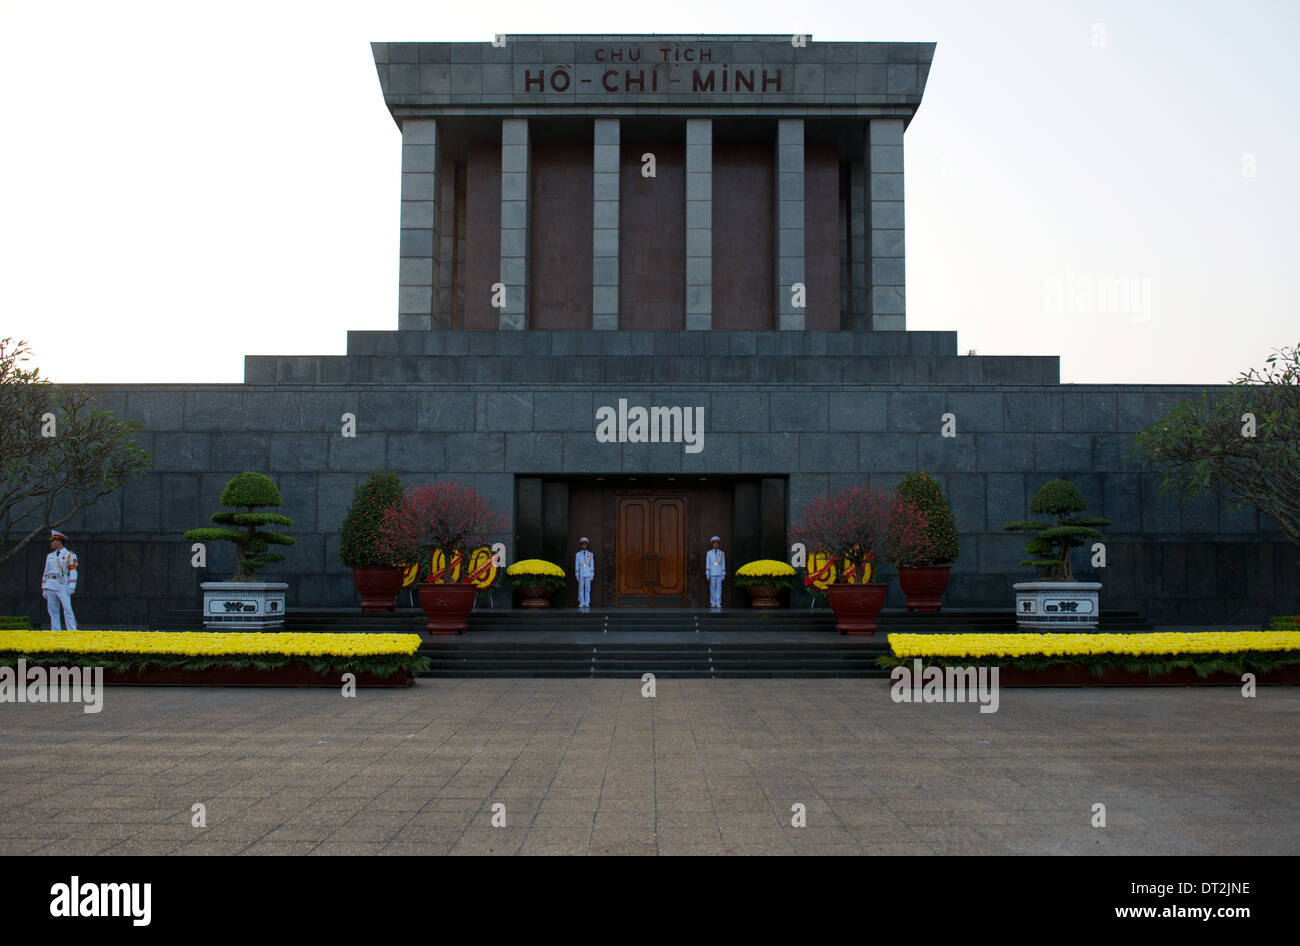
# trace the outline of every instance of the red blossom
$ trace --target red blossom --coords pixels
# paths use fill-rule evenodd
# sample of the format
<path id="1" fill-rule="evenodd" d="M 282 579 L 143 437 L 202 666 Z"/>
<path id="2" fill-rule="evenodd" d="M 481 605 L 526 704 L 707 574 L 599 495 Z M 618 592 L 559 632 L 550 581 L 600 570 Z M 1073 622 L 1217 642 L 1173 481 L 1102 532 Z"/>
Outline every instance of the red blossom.
<path id="1" fill-rule="evenodd" d="M 402 502 L 385 513 L 383 531 L 386 539 L 410 561 L 427 559 L 432 551 L 441 550 L 450 564 L 457 555 L 467 556 L 472 550 L 506 537 L 510 520 L 492 508 L 477 491 L 454 480 L 443 480 L 433 485 L 413 486 L 405 491 Z M 445 569 L 446 581 L 453 569 Z"/>
<path id="2" fill-rule="evenodd" d="M 916 503 L 897 494 L 867 486 L 855 485 L 832 495 L 819 496 L 810 501 L 792 531 L 792 538 L 805 545 L 809 553 L 823 551 L 833 556 L 843 575 L 843 565 L 854 566 L 856 582 L 862 582 L 863 569 L 857 566 L 880 555 L 891 561 L 899 561 L 912 555 L 922 555 L 928 550 L 928 521 Z"/>

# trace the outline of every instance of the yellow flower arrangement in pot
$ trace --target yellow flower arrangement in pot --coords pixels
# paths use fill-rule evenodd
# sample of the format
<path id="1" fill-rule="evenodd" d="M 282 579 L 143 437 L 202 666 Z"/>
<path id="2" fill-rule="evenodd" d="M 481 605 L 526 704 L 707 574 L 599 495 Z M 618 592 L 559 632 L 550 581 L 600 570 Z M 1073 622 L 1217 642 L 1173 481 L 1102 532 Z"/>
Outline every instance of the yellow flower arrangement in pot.
<path id="1" fill-rule="evenodd" d="M 783 589 L 791 587 L 795 583 L 796 570 L 784 561 L 765 559 L 750 562 L 743 565 L 737 570 L 735 577 L 736 584 L 745 588 L 751 599 L 751 605 L 755 608 L 776 608 L 780 606 L 779 595 Z"/>
<path id="2" fill-rule="evenodd" d="M 554 591 L 565 586 L 565 573 L 562 568 L 548 561 L 539 559 L 524 559 L 509 566 L 506 570 L 506 580 L 511 582 L 520 593 L 521 598 L 520 606 L 526 608 L 549 608 L 550 598 Z"/>

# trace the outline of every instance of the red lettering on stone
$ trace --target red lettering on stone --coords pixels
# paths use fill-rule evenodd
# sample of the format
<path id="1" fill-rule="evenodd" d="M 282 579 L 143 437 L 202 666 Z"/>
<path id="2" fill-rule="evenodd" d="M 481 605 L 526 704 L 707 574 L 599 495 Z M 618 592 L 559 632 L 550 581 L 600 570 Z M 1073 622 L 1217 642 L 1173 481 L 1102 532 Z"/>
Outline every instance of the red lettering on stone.
<path id="1" fill-rule="evenodd" d="M 529 70 L 525 70 L 525 92 L 531 91 L 535 82 L 538 91 L 544 91 L 544 82 L 545 70 L 539 70 L 535 78 Z"/>
<path id="2" fill-rule="evenodd" d="M 762 72 L 762 92 L 767 92 L 769 83 L 775 84 L 775 91 L 779 93 L 782 89 L 781 87 L 782 79 L 782 70 L 776 70 L 774 77 L 769 77 L 766 68 Z"/>
<path id="3" fill-rule="evenodd" d="M 706 79 L 702 79 L 700 71 L 696 69 L 692 71 L 692 92 L 699 92 L 704 91 L 711 92 L 715 90 L 715 75 L 712 70 L 708 71 Z"/>

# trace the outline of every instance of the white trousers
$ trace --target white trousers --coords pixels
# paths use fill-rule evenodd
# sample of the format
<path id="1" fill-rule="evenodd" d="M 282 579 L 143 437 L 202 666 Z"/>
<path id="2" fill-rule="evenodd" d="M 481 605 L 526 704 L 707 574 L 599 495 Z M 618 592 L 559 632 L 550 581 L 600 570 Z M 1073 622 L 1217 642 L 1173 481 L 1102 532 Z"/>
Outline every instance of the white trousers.
<path id="1" fill-rule="evenodd" d="M 710 607 L 720 608 L 722 604 L 722 589 L 724 576 L 712 576 L 709 578 L 710 590 Z"/>
<path id="2" fill-rule="evenodd" d="M 61 588 L 49 588 L 44 592 L 51 621 L 51 630 L 59 631 L 64 629 L 60 613 L 60 606 L 67 620 L 67 630 L 77 630 L 77 625 L 71 602 L 71 596 L 67 589 Z"/>
<path id="3" fill-rule="evenodd" d="M 580 607 L 590 607 L 591 586 L 592 578 L 579 578 L 578 583 L 578 595 Z"/>

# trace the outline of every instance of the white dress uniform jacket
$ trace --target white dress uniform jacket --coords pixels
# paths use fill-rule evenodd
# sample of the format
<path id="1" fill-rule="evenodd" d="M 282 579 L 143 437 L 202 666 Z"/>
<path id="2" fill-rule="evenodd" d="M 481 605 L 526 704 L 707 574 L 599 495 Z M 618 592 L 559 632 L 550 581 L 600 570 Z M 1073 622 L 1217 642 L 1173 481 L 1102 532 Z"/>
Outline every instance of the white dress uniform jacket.
<path id="1" fill-rule="evenodd" d="M 726 566 L 725 553 L 720 549 L 717 550 L 711 549 L 706 552 L 706 576 L 710 578 L 717 577 L 723 577 L 726 573 Z"/>
<path id="2" fill-rule="evenodd" d="M 71 594 L 75 592 L 78 576 L 78 563 L 76 554 L 65 548 L 47 554 L 42 580 L 42 592 L 47 601 L 47 606 L 51 619 L 51 630 L 63 630 L 60 609 L 65 616 L 68 630 L 76 630 L 76 621 L 71 602 Z"/>

